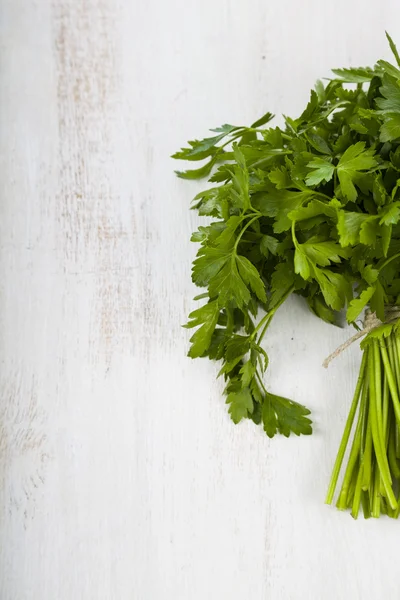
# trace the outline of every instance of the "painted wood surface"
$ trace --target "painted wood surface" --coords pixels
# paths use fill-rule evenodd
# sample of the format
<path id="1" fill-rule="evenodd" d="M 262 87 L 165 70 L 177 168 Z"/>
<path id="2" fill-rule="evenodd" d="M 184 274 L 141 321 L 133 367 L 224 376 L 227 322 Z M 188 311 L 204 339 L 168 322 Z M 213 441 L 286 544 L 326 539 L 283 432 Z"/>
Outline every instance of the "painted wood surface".
<path id="1" fill-rule="evenodd" d="M 389 55 L 384 30 L 400 41 L 399 2 L 292 0 L 1 0 L 0 203 L 0 596 L 2 600 L 312 600 L 399 598 L 398 557 L 399 524 L 388 520 L 357 522 L 322 503 L 355 380 L 361 353 L 355 346 L 324 372 L 321 360 L 350 333 L 318 323 L 295 298 L 279 311 L 266 342 L 272 362 L 268 382 L 272 389 L 294 397 L 312 408 L 316 432 L 310 439 L 268 439 L 250 423 L 234 427 L 227 416 L 214 364 L 186 359 L 188 332 L 180 327 L 194 303 L 189 264 L 195 250 L 188 240 L 196 220 L 187 207 L 201 184 L 176 180 L 169 155 L 188 140 L 224 122 L 249 123 L 267 110 L 294 115 L 301 109 L 316 78 L 329 75 L 329 67 L 368 64 Z"/>

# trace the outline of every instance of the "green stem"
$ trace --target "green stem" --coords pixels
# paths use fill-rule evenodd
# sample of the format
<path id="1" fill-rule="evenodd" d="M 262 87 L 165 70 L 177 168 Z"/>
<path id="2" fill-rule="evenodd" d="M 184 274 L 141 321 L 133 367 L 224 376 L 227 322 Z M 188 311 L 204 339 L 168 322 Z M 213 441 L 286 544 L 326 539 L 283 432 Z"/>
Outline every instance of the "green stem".
<path id="1" fill-rule="evenodd" d="M 272 316 L 273 316 L 272 314 L 268 320 L 267 320 L 263 329 L 257 341 L 258 345 L 260 344 L 265 335 L 268 328 L 272 321 Z"/>
<path id="2" fill-rule="evenodd" d="M 389 412 L 389 388 L 386 373 L 384 373 L 383 390 L 383 428 L 384 436 L 386 440 L 387 445 L 389 430 L 388 426 Z"/>
<path id="3" fill-rule="evenodd" d="M 391 335 L 387 341 L 382 340 L 382 344 L 384 344 L 387 350 L 390 364 L 392 369 L 393 375 L 398 389 L 399 389 L 400 377 L 399 369 L 397 363 L 397 359 L 396 361 L 397 354 L 395 346 Z"/>
<path id="4" fill-rule="evenodd" d="M 295 231 L 296 221 L 292 221 L 291 229 L 292 237 L 293 242 L 296 248 L 298 248 L 298 243 Z"/>
<path id="5" fill-rule="evenodd" d="M 367 492 L 363 490 L 361 496 L 361 501 L 363 510 L 363 514 L 365 519 L 369 519 L 371 516 L 371 510 L 370 506 L 369 495 Z"/>
<path id="6" fill-rule="evenodd" d="M 378 468 L 376 468 L 375 473 L 373 490 L 372 509 L 372 517 L 379 518 L 380 514 L 380 506 L 381 502 L 380 489 L 380 473 Z"/>
<path id="7" fill-rule="evenodd" d="M 390 391 L 392 397 L 392 401 L 397 423 L 400 424 L 400 402 L 397 390 L 397 386 L 390 363 L 386 347 L 383 342 L 380 346 L 381 353 Z"/>
<path id="8" fill-rule="evenodd" d="M 369 416 L 370 414 L 370 410 L 368 410 L 368 417 L 366 438 L 363 456 L 363 473 L 362 488 L 365 492 L 368 490 L 371 484 L 372 464 L 372 435 L 371 424 Z"/>
<path id="9" fill-rule="evenodd" d="M 364 374 L 366 366 L 368 351 L 368 347 L 363 354 L 359 375 L 357 382 L 356 388 L 351 406 L 335 462 L 325 502 L 330 505 L 333 499 L 340 471 L 344 457 L 354 420 L 355 415 L 359 401 L 361 391 L 364 381 Z"/>
<path id="10" fill-rule="evenodd" d="M 293 291 L 295 286 L 291 286 L 284 294 L 277 304 L 270 310 L 265 314 L 253 331 L 250 338 L 253 339 L 258 331 L 265 326 L 265 325 L 273 316 L 278 309 L 284 302 Z"/>
<path id="11" fill-rule="evenodd" d="M 355 433 L 349 457 L 343 481 L 339 497 L 336 505 L 339 510 L 345 510 L 348 505 L 350 497 L 351 499 L 352 484 L 354 477 L 353 471 L 359 456 L 359 452 L 361 444 L 361 425 L 362 421 L 360 409 Z"/>
<path id="12" fill-rule="evenodd" d="M 351 514 L 354 519 L 357 519 L 359 512 L 360 507 L 362 490 L 363 468 L 362 463 L 359 468 L 356 485 L 354 495 Z"/>
<path id="13" fill-rule="evenodd" d="M 314 194 L 315 196 L 323 198 L 325 200 L 329 200 L 327 201 L 331 202 L 333 198 L 321 192 L 315 192 Z"/>
<path id="14" fill-rule="evenodd" d="M 397 389 L 400 389 L 400 340 L 396 332 L 392 330 L 391 336 L 393 352 L 393 364 L 397 382 Z"/>
<path id="15" fill-rule="evenodd" d="M 380 435 L 380 439 L 382 447 L 384 447 L 383 424 L 382 396 L 381 368 L 381 358 L 379 350 L 378 342 L 374 340 L 373 346 L 374 358 L 373 363 L 374 361 L 375 388 L 375 394 L 377 414 L 377 418 L 378 430 Z"/>
<path id="16" fill-rule="evenodd" d="M 377 400 L 380 399 L 376 389 L 375 354 L 371 348 L 368 359 L 368 365 L 370 380 L 370 414 L 372 437 L 376 458 L 379 469 L 377 469 L 378 473 L 382 479 L 385 492 L 392 509 L 397 507 L 397 502 L 391 485 L 392 483 L 387 457 L 382 438 L 382 432 L 379 426 Z M 374 499 L 377 494 L 376 485 L 377 480 L 380 488 L 380 479 L 375 476 Z M 376 510 L 376 504 L 374 500 L 373 509 L 373 516 L 375 516 Z"/>
<path id="17" fill-rule="evenodd" d="M 394 478 L 399 479 L 400 477 L 400 469 L 397 461 L 396 454 L 396 424 L 394 420 L 391 424 L 389 440 L 388 447 L 388 453 L 389 463 L 392 474 Z"/>
<path id="18" fill-rule="evenodd" d="M 256 374 L 256 375 L 263 390 L 264 390 L 265 394 L 268 394 L 267 390 L 263 382 L 262 378 L 257 369 Z"/>
<path id="19" fill-rule="evenodd" d="M 224 148 L 240 137 L 242 137 L 248 130 L 257 131 L 250 128 L 242 127 L 237 130 L 236 130 L 234 135 L 233 135 L 225 142 L 218 147 L 219 149 L 223 149 Z"/>
<path id="20" fill-rule="evenodd" d="M 232 259 L 234 260 L 238 245 L 243 235 L 253 222 L 257 220 L 262 216 L 261 213 L 257 213 L 253 218 L 249 220 L 240 232 L 235 242 L 235 243 L 232 254 Z M 249 213 L 244 216 L 244 218 L 246 218 L 253 215 L 255 213 Z"/>
<path id="21" fill-rule="evenodd" d="M 266 162 L 273 161 L 271 160 L 277 156 L 278 155 L 271 155 L 273 156 L 268 156 L 264 158 L 258 160 L 252 163 L 250 161 L 249 165 L 253 168 L 258 167 L 264 163 Z M 279 153 L 279 156 L 284 156 L 286 155 L 293 154 L 293 151 L 289 150 L 281 150 L 283 151 Z"/>
<path id="22" fill-rule="evenodd" d="M 384 262 L 378 269 L 380 271 L 384 268 L 391 262 L 397 258 L 399 258 L 400 257 L 400 253 L 396 253 L 396 254 L 391 257 L 390 257 L 386 260 Z"/>
<path id="23" fill-rule="evenodd" d="M 348 508 L 352 507 L 355 495 L 359 471 L 360 467 L 359 462 L 359 458 L 357 455 L 352 473 L 349 486 L 344 508 Z"/>

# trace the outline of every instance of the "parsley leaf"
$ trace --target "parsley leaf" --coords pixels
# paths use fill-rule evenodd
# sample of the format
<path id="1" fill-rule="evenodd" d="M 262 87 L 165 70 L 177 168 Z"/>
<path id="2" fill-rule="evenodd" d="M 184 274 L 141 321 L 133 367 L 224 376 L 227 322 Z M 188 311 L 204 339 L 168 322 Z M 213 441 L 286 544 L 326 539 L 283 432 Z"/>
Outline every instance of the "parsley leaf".
<path id="1" fill-rule="evenodd" d="M 372 67 L 334 69 L 333 78 L 324 85 L 319 79 L 302 112 L 296 116 L 284 116 L 283 127 L 271 127 L 272 114 L 268 111 L 249 127 L 224 124 L 202 139 L 193 139 L 173 157 L 197 168 L 177 172 L 184 179 L 210 178 L 211 186 L 197 194 L 191 206 L 205 220 L 191 237 L 200 247 L 192 265 L 192 281 L 205 292 L 195 297 L 206 303 L 191 312 L 186 327 L 195 328 L 188 355 L 220 361 L 219 375 L 224 378 L 226 401 L 231 418 L 236 424 L 245 418 L 263 426 L 267 436 L 311 433 L 309 410 L 293 401 L 271 393 L 264 385 L 264 373 L 271 363 L 262 342 L 280 307 L 292 293 L 302 297 L 314 315 L 329 323 L 337 323 L 342 309 L 346 310 L 348 323 L 354 323 L 364 309 L 371 308 L 383 321 L 387 305 L 400 304 L 400 280 L 398 276 L 400 249 L 400 57 L 391 37 L 386 34 L 396 65 L 381 59 Z"/>
<path id="2" fill-rule="evenodd" d="M 357 195 L 357 191 L 354 185 L 354 181 L 359 172 L 362 171 L 368 170 L 377 165 L 377 162 L 374 156 L 374 151 L 370 149 L 365 150 L 365 142 L 360 141 L 353 145 L 349 146 L 340 158 L 337 168 L 337 172 L 343 193 L 346 198 L 352 202 L 356 201 Z"/>

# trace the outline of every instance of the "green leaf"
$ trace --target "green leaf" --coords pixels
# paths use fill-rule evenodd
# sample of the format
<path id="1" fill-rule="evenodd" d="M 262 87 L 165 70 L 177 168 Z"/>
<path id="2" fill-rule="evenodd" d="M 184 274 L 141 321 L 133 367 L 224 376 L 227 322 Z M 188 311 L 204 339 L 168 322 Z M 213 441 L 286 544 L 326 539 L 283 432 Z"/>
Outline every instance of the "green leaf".
<path id="1" fill-rule="evenodd" d="M 297 247 L 295 251 L 294 262 L 294 266 L 295 272 L 301 276 L 304 280 L 308 280 L 311 276 L 311 268 L 310 263 L 307 257 L 301 248 Z"/>
<path id="2" fill-rule="evenodd" d="M 315 279 L 316 279 L 319 285 L 326 304 L 335 310 L 340 311 L 346 304 L 346 303 L 352 294 L 352 290 L 351 285 L 347 278 L 342 274 L 333 272 L 328 269 L 321 269 L 315 266 L 313 269 Z"/>
<path id="3" fill-rule="evenodd" d="M 235 205 L 244 210 L 246 210 L 250 207 L 249 192 L 249 175 L 244 156 L 237 144 L 235 144 L 233 148 L 234 153 L 234 157 L 236 161 L 236 166 L 234 167 L 232 179 L 236 200 Z"/>
<path id="4" fill-rule="evenodd" d="M 291 228 L 291 221 L 288 216 L 290 212 L 298 208 L 310 198 L 312 197 L 314 191 L 299 191 L 299 192 L 284 190 L 278 190 L 272 188 L 268 192 L 264 192 L 253 196 L 253 206 L 264 215 L 275 218 L 275 223 L 273 228 L 275 233 L 281 233 Z"/>
<path id="5" fill-rule="evenodd" d="M 250 336 L 234 335 L 227 341 L 226 346 L 226 350 L 225 354 L 227 361 L 232 361 L 238 357 L 243 358 L 245 354 L 249 351 L 250 347 Z"/>
<path id="6" fill-rule="evenodd" d="M 350 245 L 354 246 L 360 242 L 360 232 L 363 225 L 369 220 L 371 220 L 371 216 L 363 213 L 349 212 L 342 210 L 338 212 L 338 218 L 337 229 L 339 236 L 340 244 L 344 247 Z M 368 229 L 365 234 L 365 237 L 368 233 Z"/>
<path id="7" fill-rule="evenodd" d="M 283 397 L 268 393 L 265 398 L 262 409 L 262 415 L 265 433 L 271 438 L 276 434 L 277 430 L 286 437 L 289 437 L 290 433 L 297 435 L 309 435 L 312 433 L 311 420 L 306 416 L 311 413 L 307 408 L 295 402 Z"/>
<path id="8" fill-rule="evenodd" d="M 385 73 L 395 78 L 396 79 L 400 79 L 400 70 L 398 69 L 390 63 L 384 60 L 378 60 L 376 65 L 378 69 L 380 69 Z"/>
<path id="9" fill-rule="evenodd" d="M 374 247 L 375 247 L 376 243 L 377 236 L 380 234 L 381 228 L 378 221 L 378 217 L 372 216 L 364 220 L 364 221 L 360 228 L 359 237 L 360 239 L 360 243 Z"/>
<path id="10" fill-rule="evenodd" d="M 381 173 L 374 174 L 373 183 L 373 197 L 376 205 L 381 206 L 385 205 L 387 201 L 388 197 L 385 186 L 384 186 Z"/>
<path id="11" fill-rule="evenodd" d="M 376 313 L 377 317 L 383 322 L 385 319 L 385 303 L 387 303 L 387 295 L 380 281 L 377 281 L 375 287 L 375 291 L 370 300 L 370 307 L 372 311 Z"/>
<path id="12" fill-rule="evenodd" d="M 223 365 L 218 373 L 217 377 L 219 377 L 222 375 L 229 376 L 227 377 L 232 377 L 232 372 L 237 366 L 241 361 L 241 357 L 240 356 L 235 358 L 230 361 L 224 361 Z"/>
<path id="13" fill-rule="evenodd" d="M 282 262 L 276 266 L 271 278 L 271 293 L 269 305 L 272 308 L 277 305 L 290 288 L 295 284 L 295 275 L 292 264 L 288 262 Z"/>
<path id="14" fill-rule="evenodd" d="M 376 286 L 370 286 L 363 291 L 358 298 L 354 298 L 350 303 L 346 315 L 347 321 L 350 323 L 355 321 L 365 307 L 368 303 L 376 290 Z"/>
<path id="15" fill-rule="evenodd" d="M 391 240 L 392 232 L 392 225 L 387 225 L 382 227 L 382 247 L 385 258 L 387 256 Z"/>
<path id="16" fill-rule="evenodd" d="M 272 236 L 268 235 L 264 235 L 261 239 L 260 244 L 260 248 L 261 252 L 264 256 L 268 257 L 270 252 L 272 255 L 276 255 L 278 250 L 279 240 Z"/>
<path id="17" fill-rule="evenodd" d="M 194 161 L 201 160 L 208 157 L 216 152 L 215 146 L 219 141 L 225 137 L 225 134 L 222 135 L 206 138 L 200 141 L 197 140 L 189 141 L 190 148 L 182 148 L 182 150 L 172 155 L 172 158 L 184 160 Z"/>
<path id="18" fill-rule="evenodd" d="M 199 328 L 190 339 L 192 345 L 189 351 L 189 355 L 192 359 L 203 355 L 210 345 L 211 342 L 211 338 L 216 326 L 220 312 L 220 310 L 216 301 L 212 301 L 197 309 L 189 314 L 189 321 L 186 327 L 191 328 L 201 325 Z"/>
<path id="19" fill-rule="evenodd" d="M 329 266 L 332 262 L 337 263 L 341 262 L 341 258 L 347 258 L 351 255 L 351 251 L 347 248 L 344 248 L 335 242 L 331 241 L 317 242 L 310 239 L 309 241 L 300 245 L 301 249 L 310 261 L 319 266 Z"/>
<path id="20" fill-rule="evenodd" d="M 292 182 L 289 174 L 287 170 L 283 167 L 279 167 L 271 170 L 268 175 L 269 180 L 274 183 L 277 189 L 285 189 L 292 186 Z"/>
<path id="21" fill-rule="evenodd" d="M 340 159 L 337 168 L 337 172 L 343 194 L 346 198 L 352 202 L 356 200 L 357 196 L 357 192 L 353 182 L 355 178 L 360 171 L 368 170 L 377 165 L 376 159 L 374 157 L 374 151 L 371 149 L 365 150 L 365 142 L 357 142 L 356 144 L 349 146 Z"/>
<path id="22" fill-rule="evenodd" d="M 269 394 L 265 399 L 262 406 L 262 419 L 264 427 L 264 430 L 268 437 L 271 438 L 277 433 L 278 425 L 278 421 L 276 413 L 273 407 L 272 400 Z"/>
<path id="23" fill-rule="evenodd" d="M 229 251 L 223 249 L 205 246 L 207 247 L 201 247 L 193 263 L 192 274 L 192 279 L 195 284 L 199 286 L 204 286 L 209 284 L 212 278 L 216 276 L 229 260 L 231 255 Z"/>
<path id="24" fill-rule="evenodd" d="M 227 212 L 228 200 L 231 193 L 232 184 L 227 184 L 205 190 L 197 194 L 193 199 L 191 209 L 197 209 L 200 215 L 213 216 L 223 218 L 226 216 Z"/>
<path id="25" fill-rule="evenodd" d="M 242 278 L 247 285 L 249 285 L 252 290 L 263 303 L 267 302 L 265 287 L 256 268 L 254 266 L 248 259 L 243 256 L 237 256 L 237 263 L 239 272 Z"/>
<path id="26" fill-rule="evenodd" d="M 390 76 L 384 75 L 383 79 L 383 83 L 380 88 L 380 92 L 384 98 L 377 98 L 376 103 L 382 114 L 399 113 L 400 111 L 400 86 L 397 80 Z"/>
<path id="27" fill-rule="evenodd" d="M 242 383 L 242 387 L 248 387 L 250 384 L 255 375 L 256 369 L 255 365 L 253 365 L 251 361 L 246 361 L 242 367 L 241 366 L 240 372 Z"/>
<path id="28" fill-rule="evenodd" d="M 210 344 L 206 352 L 207 356 L 212 360 L 220 360 L 224 357 L 225 347 L 228 335 L 225 328 L 219 328 L 217 327 L 214 331 L 212 335 Z"/>
<path id="29" fill-rule="evenodd" d="M 217 248 L 229 252 L 230 252 L 236 239 L 235 233 L 238 227 L 243 220 L 243 217 L 235 215 L 226 220 L 224 229 L 213 242 Z"/>
<path id="30" fill-rule="evenodd" d="M 400 57 L 395 44 L 394 43 L 391 37 L 387 31 L 385 33 L 391 49 L 394 56 L 398 65 L 400 66 Z"/>
<path id="31" fill-rule="evenodd" d="M 307 205 L 295 210 L 290 212 L 288 216 L 291 220 L 297 222 L 319 216 L 326 216 L 333 219 L 337 220 L 337 208 L 332 204 L 328 204 L 323 202 L 319 200 L 311 200 Z"/>
<path id="32" fill-rule="evenodd" d="M 213 167 L 216 163 L 218 158 L 218 154 L 215 154 L 213 158 L 203 166 L 201 168 L 197 169 L 182 171 L 175 171 L 177 176 L 183 179 L 199 179 L 205 177 L 210 174 Z"/>
<path id="33" fill-rule="evenodd" d="M 258 352 L 257 359 L 260 367 L 263 373 L 267 369 L 269 362 L 269 358 L 265 350 L 260 346 L 254 342 L 252 342 L 251 346 L 253 352 L 254 350 L 257 354 Z M 253 356 L 252 359 L 253 361 Z"/>
<path id="34" fill-rule="evenodd" d="M 230 302 L 234 302 L 237 307 L 241 308 L 248 304 L 252 296 L 238 271 L 236 260 L 230 258 L 225 264 L 219 272 L 210 280 L 209 285 L 210 296 L 213 298 L 218 296 L 218 300 L 219 306 L 227 306 Z"/>
<path id="35" fill-rule="evenodd" d="M 332 69 L 333 73 L 340 79 L 344 82 L 349 83 L 364 83 L 370 81 L 374 75 L 374 71 L 369 68 L 344 68 L 342 69 Z"/>
<path id="36" fill-rule="evenodd" d="M 363 278 L 370 285 L 375 283 L 379 275 L 379 270 L 375 268 L 370 265 L 365 266 L 367 267 L 360 267 L 360 271 Z"/>
<path id="37" fill-rule="evenodd" d="M 226 135 L 238 130 L 243 129 L 243 127 L 231 125 L 232 124 L 224 124 L 220 126 L 219 127 L 210 129 L 210 131 L 218 133 L 222 133 Z"/>
<path id="38" fill-rule="evenodd" d="M 308 175 L 305 181 L 308 186 L 312 186 L 317 185 L 324 181 L 328 182 L 332 179 L 335 168 L 330 162 L 325 159 L 319 158 L 315 158 L 314 160 L 309 162 L 307 166 L 313 169 Z"/>
<path id="39" fill-rule="evenodd" d="M 264 125 L 273 119 L 274 115 L 272 113 L 268 112 L 261 117 L 261 118 L 254 122 L 251 126 L 253 128 L 257 128 L 262 126 L 263 125 Z"/>
<path id="40" fill-rule="evenodd" d="M 318 113 L 319 103 L 318 96 L 315 90 L 311 90 L 310 95 L 310 99 L 308 103 L 306 108 L 298 120 L 300 122 L 304 121 L 308 122 L 313 121 Z M 288 120 L 294 122 L 287 117 L 285 118 Z"/>
<path id="41" fill-rule="evenodd" d="M 385 142 L 396 140 L 400 137 L 400 114 L 396 115 L 391 115 L 387 117 L 381 127 L 380 141 Z"/>
<path id="42" fill-rule="evenodd" d="M 382 209 L 379 214 L 380 219 L 379 222 L 382 225 L 396 225 L 400 220 L 400 202 L 394 202 L 389 204 Z"/>
<path id="43" fill-rule="evenodd" d="M 312 146 L 316 150 L 322 154 L 331 155 L 332 152 L 326 140 L 319 135 L 309 130 L 305 136 L 307 140 Z"/>
<path id="44" fill-rule="evenodd" d="M 307 299 L 310 310 L 317 316 L 323 320 L 328 323 L 335 323 L 335 314 L 333 310 L 329 308 L 321 295 L 318 294 L 314 296 Z"/>
<path id="45" fill-rule="evenodd" d="M 237 391 L 229 393 L 226 400 L 226 403 L 229 404 L 229 413 L 233 422 L 236 424 L 240 422 L 242 419 L 247 417 L 248 413 L 252 413 L 254 408 L 252 395 L 250 390 L 247 386 Z"/>

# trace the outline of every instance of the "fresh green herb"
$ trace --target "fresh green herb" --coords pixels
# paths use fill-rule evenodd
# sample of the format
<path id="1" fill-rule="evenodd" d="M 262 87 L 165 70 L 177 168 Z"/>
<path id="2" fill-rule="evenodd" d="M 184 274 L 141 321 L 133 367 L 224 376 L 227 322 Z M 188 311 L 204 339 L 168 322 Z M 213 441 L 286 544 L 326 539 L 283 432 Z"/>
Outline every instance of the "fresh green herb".
<path id="1" fill-rule="evenodd" d="M 230 414 L 235 424 L 246 417 L 263 426 L 267 436 L 311 433 L 309 411 L 303 406 L 266 390 L 263 377 L 269 361 L 262 342 L 275 313 L 292 293 L 304 297 L 313 314 L 330 323 L 337 323 L 338 313 L 346 308 L 348 322 L 355 325 L 364 309 L 369 307 L 381 321 L 385 321 L 385 309 L 400 302 L 400 68 L 399 56 L 393 40 L 386 34 L 397 65 L 381 60 L 372 68 L 334 69 L 334 77 L 326 85 L 318 81 L 302 114 L 294 119 L 285 116 L 285 127 L 270 127 L 272 116 L 269 112 L 250 127 L 225 125 L 213 130 L 214 136 L 189 142 L 174 158 L 190 161 L 207 160 L 200 168 L 176 172 L 183 179 L 195 179 L 210 175 L 211 186 L 194 198 L 192 208 L 209 219 L 191 238 L 200 245 L 193 267 L 193 283 L 207 290 L 201 297 L 203 304 L 189 315 L 188 327 L 197 327 L 191 339 L 190 356 L 221 361 L 220 375 L 227 381 L 225 391 Z M 391 483 L 400 473 L 400 408 L 397 404 L 400 384 L 397 326 L 392 323 L 381 344 L 372 332 L 367 339 L 354 413 L 359 402 L 361 407 L 354 452 L 351 456 L 339 504 L 341 508 L 351 505 L 355 517 L 361 502 L 366 514 L 377 516 L 378 506 L 393 516 L 397 510 L 397 497 Z M 338 472 L 336 468 L 328 499 L 332 500 Z M 370 473 L 366 480 L 361 466 L 365 460 Z"/>

